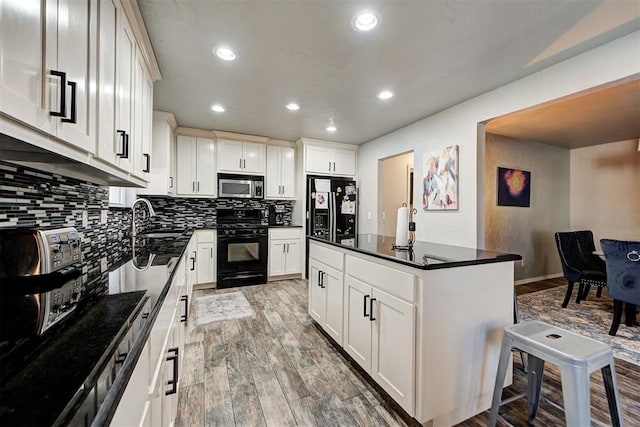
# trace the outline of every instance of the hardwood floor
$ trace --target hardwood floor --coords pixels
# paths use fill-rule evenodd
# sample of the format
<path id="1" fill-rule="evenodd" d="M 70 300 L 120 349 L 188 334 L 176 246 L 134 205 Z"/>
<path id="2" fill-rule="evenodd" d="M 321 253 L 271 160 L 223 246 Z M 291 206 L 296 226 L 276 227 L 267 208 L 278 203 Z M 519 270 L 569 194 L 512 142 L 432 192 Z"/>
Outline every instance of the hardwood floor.
<path id="1" fill-rule="evenodd" d="M 199 296 L 215 293 L 243 291 L 257 316 L 196 326 L 195 309 L 189 318 L 176 424 L 180 426 L 314 426 L 405 426 L 403 419 L 316 328 L 307 313 L 307 286 L 305 280 L 284 280 L 263 285 L 223 290 L 194 290 L 193 302 Z M 640 384 L 640 367 L 616 359 L 616 372 L 625 425 L 637 425 L 640 421 L 640 403 L 636 400 Z M 593 419 L 610 426 L 607 403 L 600 373 L 596 371 L 591 378 L 591 400 Z M 562 397 L 559 372 L 553 365 L 546 364 L 542 396 L 562 405 Z M 516 426 L 527 426 L 526 399 L 520 399 L 501 408 L 501 413 L 507 421 Z M 548 426 L 564 425 L 563 413 L 551 405 L 542 402 L 536 420 L 538 425 Z M 526 375 L 522 371 L 519 357 L 515 357 L 514 382 L 504 392 L 505 398 L 526 390 Z M 566 286 L 565 280 L 553 279 L 515 287 L 518 295 L 557 286 Z M 459 424 L 464 427 L 487 425 L 488 411 Z"/>

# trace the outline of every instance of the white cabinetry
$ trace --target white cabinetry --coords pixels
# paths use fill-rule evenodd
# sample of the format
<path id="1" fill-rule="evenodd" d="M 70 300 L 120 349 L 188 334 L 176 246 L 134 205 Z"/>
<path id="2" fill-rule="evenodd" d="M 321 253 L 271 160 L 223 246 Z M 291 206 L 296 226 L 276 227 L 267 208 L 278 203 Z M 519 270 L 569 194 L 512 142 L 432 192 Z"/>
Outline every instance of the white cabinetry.
<path id="1" fill-rule="evenodd" d="M 197 250 L 196 267 L 197 273 L 196 284 L 211 283 L 216 282 L 216 230 L 196 230 L 197 240 Z"/>
<path id="2" fill-rule="evenodd" d="M 295 228 L 284 228 L 282 229 L 269 229 L 269 277 L 297 274 L 301 273 L 301 229 Z"/>
<path id="3" fill-rule="evenodd" d="M 134 73 L 133 132 L 133 140 L 131 143 L 132 151 L 130 154 L 134 160 L 134 173 L 140 177 L 147 179 L 151 166 L 151 134 L 152 108 L 152 84 L 147 74 L 142 53 L 137 48 L 134 65 Z"/>
<path id="4" fill-rule="evenodd" d="M 214 168 L 215 162 L 214 143 L 212 139 L 208 138 L 178 135 L 177 140 L 177 161 L 176 165 L 177 181 L 177 194 L 184 195 L 215 196 L 215 172 Z"/>
<path id="5" fill-rule="evenodd" d="M 309 313 L 333 339 L 342 346 L 343 338 L 343 276 L 344 256 L 341 252 L 317 245 L 311 245 L 309 257 Z"/>
<path id="6" fill-rule="evenodd" d="M 218 170 L 222 172 L 243 173 L 261 175 L 265 175 L 265 159 L 266 149 L 264 144 L 223 139 L 218 139 Z"/>
<path id="7" fill-rule="evenodd" d="M 267 146 L 266 165 L 266 197 L 277 199 L 290 199 L 295 198 L 295 149 L 290 147 L 278 146 Z"/>
<path id="8" fill-rule="evenodd" d="M 96 0 L 76 0 L 18 1 L 0 0 L 0 63 L 0 111 L 28 125 L 41 130 L 87 152 L 94 153 L 96 145 L 95 122 L 95 92 L 91 88 L 95 84 L 97 39 L 95 30 L 92 26 L 96 21 Z"/>
<path id="9" fill-rule="evenodd" d="M 111 425 L 132 425 L 169 426 L 173 425 L 177 409 L 180 366 L 184 343 L 184 332 L 188 314 L 187 310 L 190 292 L 186 279 L 185 260 L 183 256 L 176 267 L 175 274 L 167 294 L 161 305 L 147 341 L 114 415 Z"/>
<path id="10" fill-rule="evenodd" d="M 321 145 L 305 145 L 305 172 L 308 173 L 328 175 L 353 176 L 356 174 L 356 151 L 347 149 L 337 148 L 329 145 L 325 146 Z"/>
<path id="11" fill-rule="evenodd" d="M 153 111 L 152 137 L 151 168 L 148 188 L 137 190 L 138 194 L 165 195 L 170 195 L 175 194 L 176 189 L 175 168 L 174 160 L 176 155 L 175 136 L 174 131 L 177 125 L 173 114 L 159 111 Z"/>

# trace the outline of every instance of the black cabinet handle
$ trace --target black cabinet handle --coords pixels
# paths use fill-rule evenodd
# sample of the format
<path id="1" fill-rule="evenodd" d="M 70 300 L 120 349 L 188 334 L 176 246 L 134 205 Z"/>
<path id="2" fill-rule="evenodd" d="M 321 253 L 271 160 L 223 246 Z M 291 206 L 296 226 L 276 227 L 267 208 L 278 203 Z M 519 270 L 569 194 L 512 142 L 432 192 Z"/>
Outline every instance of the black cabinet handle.
<path id="1" fill-rule="evenodd" d="M 198 180 L 196 186 L 197 192 L 201 191 L 199 189 L 199 182 Z"/>
<path id="2" fill-rule="evenodd" d="M 185 303 L 184 308 L 184 313 L 185 314 L 181 315 L 180 321 L 183 323 L 184 323 L 188 321 L 188 295 L 183 295 L 180 299 L 181 301 Z"/>
<path id="3" fill-rule="evenodd" d="M 335 162 L 333 162 L 333 169 L 334 173 L 336 169 L 335 165 Z"/>
<path id="4" fill-rule="evenodd" d="M 377 298 L 371 298 L 370 301 L 370 313 L 369 318 L 370 316 L 370 321 L 374 321 L 377 319 L 375 318 L 374 317 L 373 304 L 376 299 Z"/>
<path id="5" fill-rule="evenodd" d="M 76 99 L 77 83 L 69 80 L 68 84 L 71 88 L 71 118 L 64 118 L 60 120 L 63 122 L 76 124 Z"/>
<path id="6" fill-rule="evenodd" d="M 331 171 L 331 162 L 329 162 L 329 167 L 328 171 Z"/>
<path id="7" fill-rule="evenodd" d="M 119 135 L 120 133 L 122 143 L 121 148 L 122 146 L 122 152 L 119 152 L 119 151 L 115 154 L 119 157 L 124 157 L 125 153 L 125 149 L 126 141 L 125 143 L 126 137 L 126 131 L 124 130 L 118 130 L 116 131 Z"/>
<path id="8" fill-rule="evenodd" d="M 192 184 L 192 191 L 195 192 L 195 181 L 193 181 Z"/>
<path id="9" fill-rule="evenodd" d="M 54 70 L 50 70 L 50 76 L 60 77 L 61 80 L 60 85 L 61 90 L 60 91 L 61 96 L 59 106 L 59 111 L 50 111 L 50 115 L 56 117 L 65 117 L 66 113 L 66 88 L 67 84 L 66 79 L 66 73 L 64 72 Z"/>
<path id="10" fill-rule="evenodd" d="M 192 271 L 196 270 L 195 269 L 196 259 L 194 255 L 192 258 L 191 256 L 192 265 L 190 269 Z"/>
<path id="11" fill-rule="evenodd" d="M 369 295 L 364 295 L 364 299 L 363 316 L 365 317 L 369 317 L 369 315 L 367 313 L 367 300 L 369 297 Z"/>
<path id="12" fill-rule="evenodd" d="M 323 270 L 321 273 L 321 286 L 323 289 L 327 287 L 324 285 L 324 281 L 325 273 Z"/>
<path id="13" fill-rule="evenodd" d="M 165 395 L 169 395 L 177 393 L 178 373 L 178 362 L 179 348 L 175 347 L 168 350 L 169 353 L 175 353 L 166 357 L 166 361 L 173 361 L 173 378 L 167 381 L 167 385 L 171 386 L 170 390 L 165 391 Z"/>
<path id="14" fill-rule="evenodd" d="M 242 159 L 239 159 L 239 168 L 242 169 Z"/>
<path id="15" fill-rule="evenodd" d="M 117 365 L 124 363 L 125 360 L 128 354 L 127 352 L 123 352 L 125 353 L 121 353 L 117 356 L 116 357 L 114 363 Z"/>
<path id="16" fill-rule="evenodd" d="M 318 271 L 318 286 L 321 287 L 322 287 L 321 279 L 322 277 L 322 271 Z"/>
<path id="17" fill-rule="evenodd" d="M 174 184 L 174 179 L 171 175 L 171 177 L 169 177 L 170 181 L 170 185 L 169 188 L 173 188 Z"/>
<path id="18" fill-rule="evenodd" d="M 147 168 L 143 169 L 143 172 L 149 173 L 150 171 L 150 154 L 146 153 L 143 153 L 143 155 L 146 159 L 146 167 Z"/>
<path id="19" fill-rule="evenodd" d="M 246 169 L 246 159 L 244 159 L 243 162 L 243 169 Z"/>

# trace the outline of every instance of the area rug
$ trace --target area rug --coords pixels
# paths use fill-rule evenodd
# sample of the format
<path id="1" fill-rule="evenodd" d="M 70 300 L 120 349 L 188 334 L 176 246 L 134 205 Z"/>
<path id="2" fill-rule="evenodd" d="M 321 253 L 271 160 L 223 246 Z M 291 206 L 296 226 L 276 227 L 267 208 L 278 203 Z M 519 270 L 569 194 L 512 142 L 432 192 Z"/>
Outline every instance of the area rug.
<path id="1" fill-rule="evenodd" d="M 243 293 L 239 292 L 234 292 L 198 297 L 196 300 L 196 325 L 200 325 L 208 323 L 226 320 L 238 319 L 255 315 L 254 311 Z"/>
<path id="2" fill-rule="evenodd" d="M 636 365 L 640 365 L 640 326 L 627 327 L 624 323 L 624 315 L 616 336 L 608 335 L 613 316 L 613 302 L 604 289 L 601 298 L 596 297 L 596 290 L 592 289 L 587 299 L 579 304 L 575 303 L 576 288 L 573 293 L 573 298 L 566 308 L 560 307 L 567 289 L 565 285 L 524 295 L 517 297 L 520 321 L 539 320 L 584 336 L 592 338 L 610 345 L 615 357 L 625 360 Z"/>

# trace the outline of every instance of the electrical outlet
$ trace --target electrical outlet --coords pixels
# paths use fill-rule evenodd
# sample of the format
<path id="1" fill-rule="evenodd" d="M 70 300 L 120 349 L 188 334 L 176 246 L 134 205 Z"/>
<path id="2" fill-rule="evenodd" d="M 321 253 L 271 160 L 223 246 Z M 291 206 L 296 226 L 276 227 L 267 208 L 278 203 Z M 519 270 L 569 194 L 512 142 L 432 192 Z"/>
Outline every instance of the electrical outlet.
<path id="1" fill-rule="evenodd" d="M 370 220 L 372 219 L 372 212 L 369 211 L 367 214 L 367 219 Z"/>
<path id="2" fill-rule="evenodd" d="M 384 210 L 381 215 L 382 220 L 385 220 L 386 216 Z"/>
<path id="3" fill-rule="evenodd" d="M 520 262 L 520 266 L 523 267 L 525 267 L 525 261 L 523 257 Z"/>

